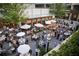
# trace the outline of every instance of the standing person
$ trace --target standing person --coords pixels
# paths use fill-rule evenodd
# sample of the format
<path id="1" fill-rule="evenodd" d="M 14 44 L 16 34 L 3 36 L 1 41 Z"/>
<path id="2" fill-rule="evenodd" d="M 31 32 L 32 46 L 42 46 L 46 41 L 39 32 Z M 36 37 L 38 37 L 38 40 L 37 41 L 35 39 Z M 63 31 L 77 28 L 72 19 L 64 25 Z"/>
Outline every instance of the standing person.
<path id="1" fill-rule="evenodd" d="M 42 34 L 42 41 L 44 38 L 44 34 Z"/>
<path id="2" fill-rule="evenodd" d="M 44 42 L 43 47 L 46 48 L 46 44 Z"/>
<path id="3" fill-rule="evenodd" d="M 55 30 L 55 36 L 56 38 L 57 33 Z"/>
<path id="4" fill-rule="evenodd" d="M 57 35 L 57 39 L 59 39 L 60 34 L 58 32 Z"/>
<path id="5" fill-rule="evenodd" d="M 28 44 L 28 39 L 26 39 L 25 44 Z"/>
<path id="6" fill-rule="evenodd" d="M 34 50 L 36 51 L 36 56 L 40 56 L 39 55 L 40 50 L 38 49 Z"/>
<path id="7" fill-rule="evenodd" d="M 32 55 L 32 51 L 31 48 L 29 52 L 30 54 L 31 55 Z"/>
<path id="8" fill-rule="evenodd" d="M 64 35 L 60 34 L 59 39 L 61 42 L 63 40 L 63 36 Z"/>
<path id="9" fill-rule="evenodd" d="M 18 40 L 19 44 L 25 44 L 26 41 L 25 38 L 21 38 Z"/>

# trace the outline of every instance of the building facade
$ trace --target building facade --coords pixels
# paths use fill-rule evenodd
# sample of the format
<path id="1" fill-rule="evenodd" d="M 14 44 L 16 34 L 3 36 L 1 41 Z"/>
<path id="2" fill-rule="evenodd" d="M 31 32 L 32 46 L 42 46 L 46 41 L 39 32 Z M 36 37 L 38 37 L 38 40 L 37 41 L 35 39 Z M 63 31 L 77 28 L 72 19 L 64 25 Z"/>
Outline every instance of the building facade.
<path id="1" fill-rule="evenodd" d="M 28 18 L 35 18 L 39 17 L 50 16 L 51 14 L 49 12 L 49 5 L 51 4 L 29 4 L 29 5 L 25 10 L 24 14 L 27 15 Z"/>

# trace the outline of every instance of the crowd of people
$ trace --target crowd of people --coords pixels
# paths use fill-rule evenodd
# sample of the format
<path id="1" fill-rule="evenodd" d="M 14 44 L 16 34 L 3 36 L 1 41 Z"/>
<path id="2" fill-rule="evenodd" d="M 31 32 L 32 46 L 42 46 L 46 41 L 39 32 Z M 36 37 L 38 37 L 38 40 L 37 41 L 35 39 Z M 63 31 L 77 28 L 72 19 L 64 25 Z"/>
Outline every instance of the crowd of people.
<path id="1" fill-rule="evenodd" d="M 15 29 L 13 28 L 9 28 L 5 26 L 1 29 L 0 34 L 0 55 L 2 56 L 15 55 L 17 56 L 20 55 L 17 50 L 18 46 L 24 44 L 28 44 L 28 41 L 30 41 L 26 38 L 27 34 L 25 34 L 25 35 L 21 37 L 17 37 L 16 35 L 18 32 L 22 32 L 20 28 Z M 38 33 L 33 34 L 32 38 L 31 36 L 31 40 L 37 41 L 36 42 L 38 47 L 40 45 L 41 46 L 45 48 L 46 48 L 46 44 L 43 42 L 49 37 L 52 41 L 52 38 L 56 38 L 57 40 L 62 41 L 64 40 L 73 33 L 74 29 L 73 27 L 69 27 L 69 24 L 67 23 L 58 21 L 58 22 L 56 23 L 61 25 L 56 29 L 58 30 L 52 30 L 54 31 L 48 30 L 43 30 L 41 35 Z M 28 52 L 31 54 L 32 54 L 32 49 Z M 70 23 L 73 24 L 73 22 Z M 37 56 L 37 51 L 36 54 Z M 51 35 L 48 35 L 49 34 Z"/>

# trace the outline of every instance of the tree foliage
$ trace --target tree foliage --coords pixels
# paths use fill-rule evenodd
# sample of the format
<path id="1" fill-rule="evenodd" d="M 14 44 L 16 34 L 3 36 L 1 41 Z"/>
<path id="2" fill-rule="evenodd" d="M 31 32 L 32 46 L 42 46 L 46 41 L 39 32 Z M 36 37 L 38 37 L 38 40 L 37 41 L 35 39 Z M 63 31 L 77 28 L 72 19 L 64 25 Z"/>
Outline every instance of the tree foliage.
<path id="1" fill-rule="evenodd" d="M 50 7 L 50 12 L 51 14 L 55 14 L 55 16 L 60 17 L 64 16 L 65 14 L 65 12 L 66 8 L 64 4 L 59 3 L 57 4 L 52 4 Z"/>
<path id="2" fill-rule="evenodd" d="M 78 56 L 79 54 L 79 29 L 77 33 L 76 31 L 71 37 L 72 38 L 68 38 L 70 39 L 64 44 L 60 47 L 58 51 L 51 51 L 53 52 L 48 55 L 52 56 L 50 55 L 57 56 Z"/>
<path id="3" fill-rule="evenodd" d="M 25 4 L 10 3 L 3 3 L 1 4 L 0 5 L 0 14 L 2 15 L 2 19 L 3 19 L 7 22 L 13 22 L 17 23 L 21 21 L 27 17 L 23 16 L 24 9 L 27 7 L 23 5 Z"/>

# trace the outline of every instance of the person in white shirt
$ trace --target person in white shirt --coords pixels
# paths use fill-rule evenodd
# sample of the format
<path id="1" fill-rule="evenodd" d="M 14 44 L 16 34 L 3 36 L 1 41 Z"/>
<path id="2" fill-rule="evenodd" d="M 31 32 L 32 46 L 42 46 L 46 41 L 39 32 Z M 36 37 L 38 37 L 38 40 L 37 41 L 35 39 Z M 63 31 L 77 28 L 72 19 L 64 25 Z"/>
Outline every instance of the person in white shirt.
<path id="1" fill-rule="evenodd" d="M 23 38 L 21 38 L 18 40 L 19 44 L 25 44 L 26 40 Z"/>

